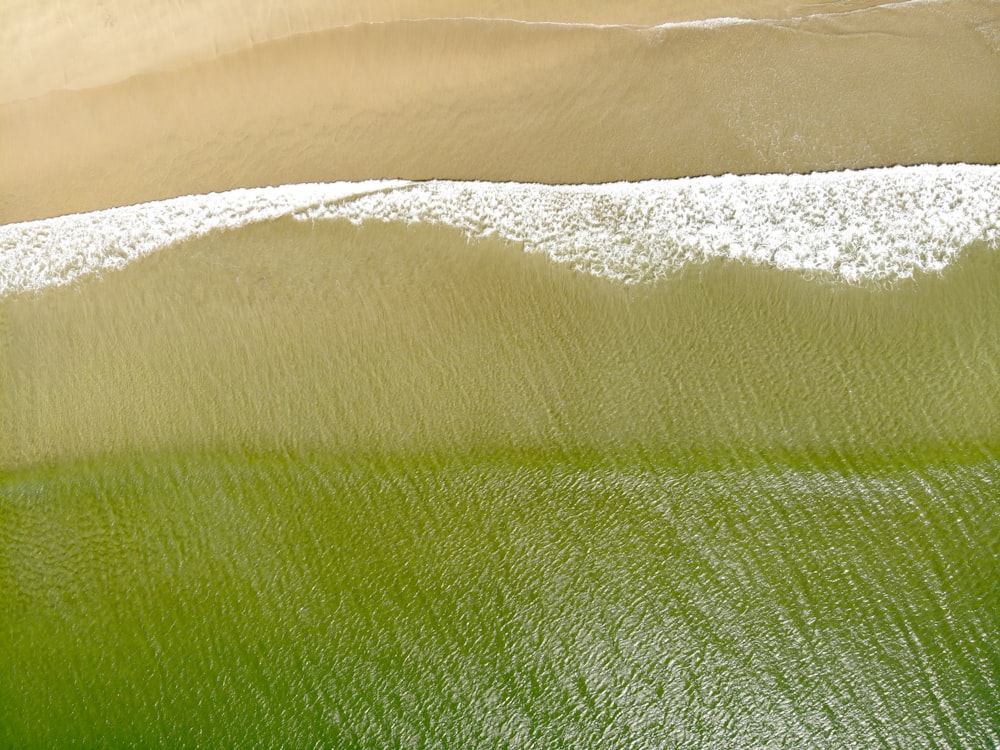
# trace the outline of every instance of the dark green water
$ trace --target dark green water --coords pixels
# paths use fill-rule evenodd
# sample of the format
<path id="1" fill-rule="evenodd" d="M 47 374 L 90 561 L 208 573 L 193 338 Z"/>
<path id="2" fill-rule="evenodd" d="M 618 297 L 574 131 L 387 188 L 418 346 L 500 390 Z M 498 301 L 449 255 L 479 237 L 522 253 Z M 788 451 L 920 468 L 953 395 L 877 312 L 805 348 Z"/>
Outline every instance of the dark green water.
<path id="1" fill-rule="evenodd" d="M 0 746 L 577 747 L 994 748 L 1000 727 L 1000 258 L 995 249 L 974 247 L 945 272 L 877 290 L 724 262 L 691 269 L 655 286 L 630 288 L 575 273 L 501 243 L 469 244 L 455 232 L 398 226 L 301 225 L 276 221 L 168 249 L 102 278 L 1 301 L 3 429 L 0 440 Z"/>

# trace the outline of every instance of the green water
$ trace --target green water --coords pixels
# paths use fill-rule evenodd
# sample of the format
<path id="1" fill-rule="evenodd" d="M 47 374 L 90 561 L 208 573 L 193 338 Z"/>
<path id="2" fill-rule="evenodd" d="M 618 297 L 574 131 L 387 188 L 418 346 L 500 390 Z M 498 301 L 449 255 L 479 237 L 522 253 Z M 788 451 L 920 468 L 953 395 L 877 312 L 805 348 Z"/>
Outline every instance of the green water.
<path id="1" fill-rule="evenodd" d="M 0 440 L 0 746 L 581 747 L 994 747 L 1000 742 L 1000 326 L 1000 252 L 975 246 L 943 274 L 873 289 L 736 264 L 696 266 L 657 286 L 631 288 L 578 274 L 500 242 L 471 245 L 453 231 L 399 226 L 300 225 L 283 221 L 193 241 L 72 287 L 0 300 L 2 429 Z"/>
<path id="2" fill-rule="evenodd" d="M 487 455 L 362 458 L 326 454 L 168 455 L 17 472 L 3 480 L 4 655 L 0 663 L 3 746 L 31 746 L 624 747 L 636 742 L 645 747 L 988 747 L 996 738 L 1000 665 L 994 638 L 1000 627 L 999 523 L 996 508 L 1000 461 L 979 449 L 879 457 L 843 456 L 818 464 L 813 455 L 783 462 L 678 464 L 666 453 L 639 462 L 598 455 Z"/>

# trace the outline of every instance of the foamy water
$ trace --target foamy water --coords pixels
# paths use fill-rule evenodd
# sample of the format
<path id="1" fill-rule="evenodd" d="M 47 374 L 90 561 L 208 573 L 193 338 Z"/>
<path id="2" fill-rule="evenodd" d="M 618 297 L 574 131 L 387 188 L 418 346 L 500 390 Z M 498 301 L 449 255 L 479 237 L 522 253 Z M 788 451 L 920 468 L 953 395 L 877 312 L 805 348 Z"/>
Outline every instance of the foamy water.
<path id="1" fill-rule="evenodd" d="M 123 267 L 126 263 L 190 238 L 288 216 L 300 221 L 398 222 L 449 227 L 463 231 L 470 239 L 496 237 L 522 244 L 527 252 L 541 253 L 586 273 L 630 283 L 658 281 L 687 264 L 727 258 L 834 277 L 847 282 L 890 281 L 943 269 L 963 248 L 976 241 L 995 243 L 1000 235 L 1000 166 L 927 165 L 803 175 L 747 175 L 588 185 L 382 180 L 293 185 L 185 197 L 0 227 L 0 293 L 7 294 L 65 284 L 83 276 Z"/>

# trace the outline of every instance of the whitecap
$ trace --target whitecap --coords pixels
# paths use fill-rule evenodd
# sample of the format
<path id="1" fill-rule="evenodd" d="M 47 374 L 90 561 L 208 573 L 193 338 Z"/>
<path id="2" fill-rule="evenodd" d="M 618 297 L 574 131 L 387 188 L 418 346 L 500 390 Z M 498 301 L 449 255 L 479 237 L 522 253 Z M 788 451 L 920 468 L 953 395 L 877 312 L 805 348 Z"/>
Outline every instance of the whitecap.
<path id="1" fill-rule="evenodd" d="M 452 227 L 471 238 L 500 237 L 586 273 L 630 283 L 652 282 L 667 277 L 687 264 L 727 258 L 837 278 L 847 282 L 892 281 L 942 269 L 972 242 L 997 243 L 1000 236 L 1000 166 L 957 165 L 899 167 L 808 174 L 728 175 L 665 180 L 582 185 L 392 180 L 290 185 L 175 198 L 155 202 L 0 226 L 0 294 L 36 290 L 115 268 L 173 244 L 216 231 L 289 216 L 301 221 L 398 222 Z"/>

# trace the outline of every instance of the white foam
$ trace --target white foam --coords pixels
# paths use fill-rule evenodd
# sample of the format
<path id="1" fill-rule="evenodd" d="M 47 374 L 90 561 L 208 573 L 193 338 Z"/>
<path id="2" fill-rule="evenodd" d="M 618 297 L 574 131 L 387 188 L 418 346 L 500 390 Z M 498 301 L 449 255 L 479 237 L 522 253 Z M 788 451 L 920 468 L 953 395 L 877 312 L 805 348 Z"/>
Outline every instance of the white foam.
<path id="1" fill-rule="evenodd" d="M 684 265 L 722 257 L 833 276 L 851 283 L 867 279 L 890 281 L 944 268 L 964 247 L 977 240 L 996 244 L 1000 238 L 1000 166 L 927 165 L 803 175 L 728 176 L 596 185 L 548 185 L 513 183 L 381 181 L 295 185 L 192 196 L 0 227 L 0 294 L 39 289 L 117 267 L 174 243 L 219 230 L 287 216 L 306 221 L 347 220 L 358 225 L 372 220 L 450 226 L 474 238 L 497 237 L 523 244 L 526 251 L 542 253 L 584 272 L 633 284 L 664 278 Z"/>

